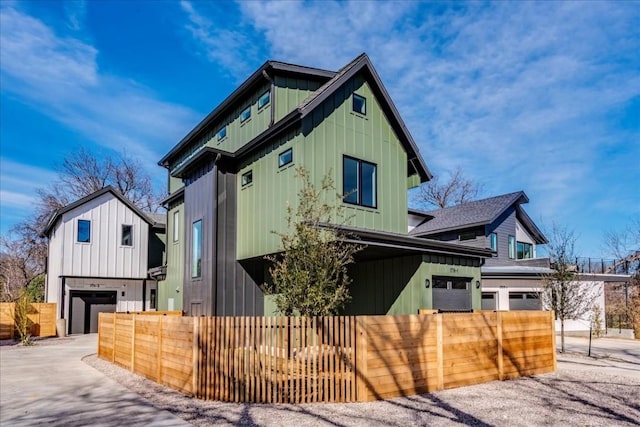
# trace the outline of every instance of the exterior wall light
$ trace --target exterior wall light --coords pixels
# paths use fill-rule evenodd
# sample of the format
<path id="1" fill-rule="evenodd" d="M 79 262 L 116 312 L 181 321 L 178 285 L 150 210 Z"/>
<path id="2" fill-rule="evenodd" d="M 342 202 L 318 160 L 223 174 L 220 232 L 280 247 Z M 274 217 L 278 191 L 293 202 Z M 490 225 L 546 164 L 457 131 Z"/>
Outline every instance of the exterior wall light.
<path id="1" fill-rule="evenodd" d="M 430 286 L 431 284 L 429 279 L 425 279 L 425 288 L 430 288 Z"/>
<path id="2" fill-rule="evenodd" d="M 480 281 L 476 281 L 476 289 L 480 289 L 481 285 L 481 282 Z"/>

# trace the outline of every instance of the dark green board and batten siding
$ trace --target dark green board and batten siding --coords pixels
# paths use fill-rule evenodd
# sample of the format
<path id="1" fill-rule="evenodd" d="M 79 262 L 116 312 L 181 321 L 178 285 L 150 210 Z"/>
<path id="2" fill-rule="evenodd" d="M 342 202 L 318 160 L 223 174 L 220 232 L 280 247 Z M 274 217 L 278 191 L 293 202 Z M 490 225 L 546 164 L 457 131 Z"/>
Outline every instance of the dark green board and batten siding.
<path id="1" fill-rule="evenodd" d="M 181 198 L 170 203 L 168 207 L 167 217 L 166 244 L 167 276 L 165 280 L 159 283 L 158 288 L 158 310 L 183 310 L 182 301 L 184 265 L 184 248 L 183 244 L 184 234 L 184 225 L 183 220 L 184 216 L 184 200 Z M 174 237 L 174 221 L 178 220 L 178 225 L 179 233 L 177 242 Z"/>
<path id="2" fill-rule="evenodd" d="M 238 179 L 238 259 L 251 258 L 278 251 L 280 247 L 279 237 L 271 231 L 281 232 L 286 230 L 286 217 L 283 213 L 288 204 L 295 204 L 300 183 L 294 176 L 296 167 L 303 166 L 310 172 L 313 181 L 318 189 L 324 175 L 329 174 L 333 177 L 337 191 L 342 192 L 342 161 L 345 154 L 377 165 L 377 208 L 368 208 L 344 204 L 348 214 L 353 216 L 351 224 L 370 229 L 405 234 L 407 230 L 407 155 L 366 81 L 358 75 L 341 87 L 310 115 L 305 118 L 299 128 L 254 155 L 242 165 L 238 175 L 252 170 L 253 182 L 244 188 Z M 367 99 L 367 115 L 363 116 L 352 112 L 351 95 L 355 92 Z M 277 166 L 278 154 L 289 148 L 293 148 L 293 163 L 283 170 Z M 332 199 L 332 203 L 342 203 L 336 199 Z"/>

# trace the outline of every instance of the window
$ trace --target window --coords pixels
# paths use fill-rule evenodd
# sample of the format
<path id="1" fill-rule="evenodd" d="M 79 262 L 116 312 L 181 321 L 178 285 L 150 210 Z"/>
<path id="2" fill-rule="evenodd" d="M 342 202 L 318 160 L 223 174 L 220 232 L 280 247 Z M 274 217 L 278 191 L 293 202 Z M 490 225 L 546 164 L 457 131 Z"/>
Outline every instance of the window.
<path id="1" fill-rule="evenodd" d="M 156 309 L 157 307 L 157 290 L 155 289 L 150 289 L 150 309 Z"/>
<path id="2" fill-rule="evenodd" d="M 248 120 L 251 116 L 251 105 L 244 110 L 240 113 L 241 123 L 242 123 Z"/>
<path id="3" fill-rule="evenodd" d="M 517 259 L 529 259 L 533 258 L 533 245 L 529 243 L 523 242 L 517 242 Z"/>
<path id="4" fill-rule="evenodd" d="M 173 214 L 173 242 L 178 242 L 179 240 L 179 211 L 175 211 Z"/>
<path id="5" fill-rule="evenodd" d="M 515 237 L 510 235 L 509 237 L 508 235 L 508 255 L 509 259 L 515 259 L 516 244 L 515 243 Z"/>
<path id="6" fill-rule="evenodd" d="M 375 164 L 346 156 L 343 156 L 343 200 L 347 203 L 376 208 L 377 204 L 377 167 Z"/>
<path id="7" fill-rule="evenodd" d="M 282 167 L 291 163 L 292 163 L 292 150 L 290 147 L 289 149 L 283 152 L 279 155 L 278 164 L 279 167 Z"/>
<path id="8" fill-rule="evenodd" d="M 193 223 L 192 228 L 192 259 L 191 274 L 192 278 L 197 278 L 201 277 L 202 246 L 202 220 L 198 220 Z"/>
<path id="9" fill-rule="evenodd" d="M 474 232 L 464 232 L 466 233 L 461 233 L 459 236 L 459 240 L 461 241 L 472 240 L 476 238 L 476 233 Z"/>
<path id="10" fill-rule="evenodd" d="M 121 228 L 122 228 L 121 237 L 121 245 L 124 246 L 132 246 L 133 235 L 132 234 L 132 225 L 125 225 L 123 224 Z"/>
<path id="11" fill-rule="evenodd" d="M 221 127 L 217 133 L 217 140 L 220 141 L 225 138 L 226 138 L 227 134 L 227 130 L 226 126 Z"/>
<path id="12" fill-rule="evenodd" d="M 445 276 L 439 277 L 433 276 L 433 288 L 436 289 L 462 290 L 467 290 L 471 289 L 471 278 L 467 278 L 449 277 Z"/>
<path id="13" fill-rule="evenodd" d="M 495 252 L 497 252 L 498 243 L 497 240 L 497 233 L 493 232 L 489 234 L 490 242 L 490 249 Z"/>
<path id="14" fill-rule="evenodd" d="M 77 242 L 82 243 L 90 243 L 90 237 L 91 221 L 87 220 L 78 220 L 77 225 Z"/>
<path id="15" fill-rule="evenodd" d="M 364 115 L 366 115 L 366 98 L 356 94 L 353 94 L 352 99 L 352 107 L 354 112 Z"/>
<path id="16" fill-rule="evenodd" d="M 252 183 L 253 179 L 252 174 L 252 170 L 249 171 L 241 175 L 241 186 L 243 187 L 248 185 Z"/>
<path id="17" fill-rule="evenodd" d="M 258 101 L 258 109 L 260 109 L 265 106 L 270 102 L 270 92 L 268 91 L 261 95 Z"/>

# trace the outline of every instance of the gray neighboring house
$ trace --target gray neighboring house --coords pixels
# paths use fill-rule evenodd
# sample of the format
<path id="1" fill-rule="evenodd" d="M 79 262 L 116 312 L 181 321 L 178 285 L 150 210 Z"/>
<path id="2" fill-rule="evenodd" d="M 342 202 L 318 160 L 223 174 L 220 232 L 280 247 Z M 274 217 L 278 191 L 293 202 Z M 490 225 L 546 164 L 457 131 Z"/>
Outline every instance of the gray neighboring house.
<path id="1" fill-rule="evenodd" d="M 66 320 L 66 334 L 97 332 L 98 312 L 155 310 L 157 302 L 157 281 L 150 275 L 164 264 L 164 253 L 165 215 L 144 213 L 112 187 L 108 186 L 62 208 L 54 213 L 42 234 L 48 238 L 48 252 L 46 278 L 46 301 L 58 304 L 57 318 Z"/>
<path id="2" fill-rule="evenodd" d="M 482 308 L 490 310 L 539 310 L 543 308 L 540 294 L 543 277 L 554 272 L 548 257 L 538 257 L 539 246 L 549 243 L 547 239 L 521 206 L 530 201 L 523 190 L 446 208 L 428 211 L 409 210 L 409 232 L 411 236 L 457 243 L 474 247 L 491 249 L 493 256 L 486 259 L 481 269 Z M 599 294 L 597 302 L 601 307 L 604 325 L 604 282 L 626 282 L 630 277 L 625 275 L 580 273 L 577 280 L 590 283 L 588 287 Z M 589 331 L 589 322 L 586 318 L 566 323 L 564 328 L 568 331 Z"/>

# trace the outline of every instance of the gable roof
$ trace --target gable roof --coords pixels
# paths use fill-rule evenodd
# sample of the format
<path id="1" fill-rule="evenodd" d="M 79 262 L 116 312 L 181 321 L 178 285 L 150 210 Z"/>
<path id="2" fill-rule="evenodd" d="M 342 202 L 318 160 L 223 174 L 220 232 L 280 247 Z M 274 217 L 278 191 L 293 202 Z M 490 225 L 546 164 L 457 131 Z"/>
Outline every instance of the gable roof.
<path id="1" fill-rule="evenodd" d="M 52 215 L 41 235 L 43 237 L 48 237 L 51 230 L 62 215 L 99 197 L 105 194 L 110 193 L 137 214 L 137 215 L 151 226 L 159 224 L 138 208 L 120 193 L 113 186 L 107 186 L 87 196 L 56 210 Z"/>
<path id="2" fill-rule="evenodd" d="M 206 147 L 183 164 L 172 175 L 177 176 L 192 164 L 200 160 L 203 156 L 220 155 L 229 159 L 236 159 L 246 155 L 299 122 L 310 114 L 352 77 L 361 72 L 366 75 L 373 91 L 380 100 L 380 104 L 404 148 L 407 152 L 408 170 L 418 174 L 422 181 L 427 181 L 433 177 L 420 154 L 417 146 L 366 53 L 362 53 L 352 61 L 340 69 L 337 73 L 324 71 L 324 73 L 332 73 L 331 77 L 321 86 L 304 100 L 293 110 L 266 130 L 233 153 Z M 168 166 L 168 160 L 184 146 L 195 138 L 190 136 L 199 128 L 213 123 L 214 113 L 225 108 L 233 103 L 229 98 L 243 96 L 248 90 L 239 92 L 239 88 L 187 136 L 158 163 L 162 166 Z M 250 79 L 261 71 L 260 68 Z M 290 67 L 299 67 L 289 64 Z"/>
<path id="3" fill-rule="evenodd" d="M 547 239 L 519 204 L 528 203 L 529 199 L 523 191 L 519 191 L 476 201 L 468 202 L 460 205 L 419 213 L 425 216 L 427 220 L 408 233 L 413 236 L 426 236 L 444 232 L 487 225 L 493 222 L 509 208 L 515 205 L 516 216 L 532 235 L 538 244 L 547 243 Z"/>

